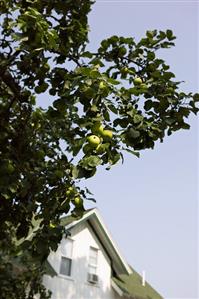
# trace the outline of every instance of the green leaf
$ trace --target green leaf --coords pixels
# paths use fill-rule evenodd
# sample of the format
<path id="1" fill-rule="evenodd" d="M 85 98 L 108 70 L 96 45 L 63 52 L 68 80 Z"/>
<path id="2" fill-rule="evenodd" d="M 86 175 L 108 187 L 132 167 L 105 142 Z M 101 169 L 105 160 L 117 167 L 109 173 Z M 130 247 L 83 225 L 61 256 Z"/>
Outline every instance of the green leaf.
<path id="1" fill-rule="evenodd" d="M 163 77 L 167 80 L 171 79 L 169 78 L 173 78 L 176 76 L 171 72 L 164 72 Z"/>
<path id="2" fill-rule="evenodd" d="M 176 121 L 176 119 L 171 117 L 169 117 L 165 119 L 166 124 L 171 125 L 175 123 Z"/>
<path id="3" fill-rule="evenodd" d="M 135 128 L 130 128 L 127 132 L 127 134 L 129 138 L 134 138 L 132 139 L 137 138 L 140 136 L 140 132 L 134 129 Z"/>
<path id="4" fill-rule="evenodd" d="M 122 84 L 120 82 L 112 78 L 108 78 L 107 81 L 107 82 L 112 84 L 115 85 Z"/>
<path id="5" fill-rule="evenodd" d="M 153 107 L 153 103 L 152 100 L 147 100 L 144 104 L 144 108 L 147 112 L 148 111 Z"/>
<path id="6" fill-rule="evenodd" d="M 155 53 L 153 52 L 148 52 L 147 55 L 148 60 L 154 60 L 155 58 Z"/>
<path id="7" fill-rule="evenodd" d="M 112 44 L 110 43 L 115 44 L 119 41 L 119 37 L 115 35 L 113 35 L 113 36 L 109 38 L 109 43 Z"/>
<path id="8" fill-rule="evenodd" d="M 59 178 L 62 178 L 64 176 L 64 172 L 61 170 L 57 169 L 56 171 L 55 169 L 54 175 Z"/>
<path id="9" fill-rule="evenodd" d="M 91 52 L 87 51 L 85 52 L 84 52 L 80 55 L 83 57 L 92 58 L 93 56 L 93 54 Z"/>
<path id="10" fill-rule="evenodd" d="M 166 110 L 169 106 L 170 105 L 168 99 L 164 97 L 165 98 L 162 98 L 160 99 L 159 108 L 160 111 L 166 111 Z"/>
<path id="11" fill-rule="evenodd" d="M 140 115 L 137 114 L 133 116 L 133 120 L 135 124 L 137 124 L 143 121 L 143 117 L 144 116 Z"/>
<path id="12" fill-rule="evenodd" d="M 108 107 L 113 113 L 117 115 L 118 114 L 118 110 L 117 109 L 114 105 L 110 104 L 109 103 Z"/>
<path id="13" fill-rule="evenodd" d="M 90 75 L 90 76 L 92 79 L 101 78 L 101 75 L 99 71 L 95 70 L 91 70 Z"/>
<path id="14" fill-rule="evenodd" d="M 102 163 L 102 161 L 98 156 L 92 155 L 91 156 L 85 157 L 80 161 L 80 165 L 84 168 L 89 170 L 93 170 L 91 169 L 94 168 Z"/>
<path id="15" fill-rule="evenodd" d="M 190 129 L 190 125 L 186 123 L 182 123 L 181 128 L 186 129 L 186 130 Z"/>
<path id="16" fill-rule="evenodd" d="M 109 159 L 109 163 L 113 165 L 117 163 L 121 158 L 121 155 L 120 154 L 116 152 L 117 153 L 113 153 L 111 157 L 111 159 Z"/>
<path id="17" fill-rule="evenodd" d="M 106 121 L 110 121 L 110 116 L 107 110 L 104 110 L 103 113 L 104 118 Z"/>
<path id="18" fill-rule="evenodd" d="M 161 77 L 161 72 L 157 70 L 153 72 L 152 71 L 151 76 L 156 79 L 157 79 Z"/>
<path id="19" fill-rule="evenodd" d="M 193 100 L 196 102 L 199 102 L 199 93 L 195 93 L 193 96 Z"/>
<path id="20" fill-rule="evenodd" d="M 159 31 L 159 33 L 157 37 L 161 40 L 165 39 L 166 35 L 167 34 L 163 31 Z"/>
<path id="21" fill-rule="evenodd" d="M 66 108 L 66 103 L 64 99 L 58 99 L 53 102 L 53 106 L 58 110 L 60 111 L 64 111 Z"/>
<path id="22" fill-rule="evenodd" d="M 140 157 L 140 153 L 129 149 L 128 148 L 124 148 L 122 149 L 134 155 L 138 158 Z"/>
<path id="23" fill-rule="evenodd" d="M 118 50 L 118 56 L 122 57 L 123 55 L 124 57 L 127 52 L 126 48 L 124 47 L 119 47 Z"/>
<path id="24" fill-rule="evenodd" d="M 81 172 L 79 168 L 79 167 L 73 165 L 72 170 L 72 176 L 75 180 L 76 179 L 80 177 L 81 177 Z"/>
<path id="25" fill-rule="evenodd" d="M 80 67 L 76 69 L 76 72 L 79 74 L 81 74 L 85 76 L 90 76 L 90 74 L 92 70 L 91 68 L 85 67 Z"/>
<path id="26" fill-rule="evenodd" d="M 101 43 L 101 47 L 105 50 L 108 48 L 109 44 L 110 43 L 106 40 L 103 40 Z"/>
<path id="27" fill-rule="evenodd" d="M 85 178 L 87 179 L 95 175 L 96 171 L 96 168 L 95 167 L 89 168 L 90 167 L 85 168 L 84 166 L 78 165 L 77 167 L 78 171 L 78 175 L 77 177 L 78 179 Z"/>
<path id="28" fill-rule="evenodd" d="M 43 93 L 47 90 L 48 86 L 48 83 L 44 82 L 42 84 L 35 87 L 35 92 L 38 93 L 38 94 Z"/>
<path id="29" fill-rule="evenodd" d="M 167 30 L 166 33 L 168 40 L 174 40 L 176 38 L 173 34 L 172 30 Z"/>
<path id="30" fill-rule="evenodd" d="M 23 42 L 28 41 L 28 36 L 24 36 L 24 34 L 22 33 L 14 33 L 13 35 L 12 33 L 12 38 L 16 41 L 18 41 Z"/>
<path id="31" fill-rule="evenodd" d="M 87 164 L 92 167 L 95 167 L 101 164 L 102 160 L 97 156 L 91 156 L 87 158 Z"/>

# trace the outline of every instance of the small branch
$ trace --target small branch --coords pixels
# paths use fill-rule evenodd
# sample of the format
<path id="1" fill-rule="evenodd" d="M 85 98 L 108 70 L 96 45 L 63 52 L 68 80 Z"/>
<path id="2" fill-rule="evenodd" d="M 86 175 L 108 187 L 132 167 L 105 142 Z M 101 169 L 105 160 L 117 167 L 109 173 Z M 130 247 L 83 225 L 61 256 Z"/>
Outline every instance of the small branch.
<path id="1" fill-rule="evenodd" d="M 133 63 L 142 68 L 143 66 L 143 65 L 133 60 L 128 58 L 129 57 L 124 57 L 121 59 L 127 60 L 129 62 Z"/>
<path id="2" fill-rule="evenodd" d="M 130 59 L 127 57 L 123 57 L 120 59 L 127 60 L 129 62 L 133 63 L 140 67 L 143 67 L 142 64 L 141 64 L 134 60 Z M 97 56 L 101 56 L 101 53 L 90 53 L 93 55 Z"/>
<path id="3" fill-rule="evenodd" d="M 72 60 L 74 62 L 80 67 L 82 66 L 80 62 L 79 62 L 77 58 L 70 56 L 69 55 L 69 60 Z"/>

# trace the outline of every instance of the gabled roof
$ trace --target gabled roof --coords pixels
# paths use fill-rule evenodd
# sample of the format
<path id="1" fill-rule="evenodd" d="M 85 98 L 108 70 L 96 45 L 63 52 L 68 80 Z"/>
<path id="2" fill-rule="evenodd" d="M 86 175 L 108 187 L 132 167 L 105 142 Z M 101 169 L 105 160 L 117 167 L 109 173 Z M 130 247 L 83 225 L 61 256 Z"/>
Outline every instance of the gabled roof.
<path id="1" fill-rule="evenodd" d="M 101 244 L 108 255 L 111 261 L 112 273 L 112 284 L 113 288 L 117 291 L 119 295 L 126 298 L 139 299 L 163 299 L 163 297 L 157 292 L 146 282 L 144 287 L 142 284 L 142 278 L 133 268 L 129 266 L 121 255 L 116 245 L 112 239 L 110 234 L 107 229 L 97 209 L 92 209 L 85 212 L 82 218 L 78 219 L 76 217 L 70 216 L 63 217 L 61 220 L 61 225 L 65 226 L 68 231 L 75 226 L 85 221 L 87 221 L 96 235 Z"/>
<path id="2" fill-rule="evenodd" d="M 70 216 L 67 216 L 61 219 L 61 225 L 65 226 L 67 230 L 83 222 L 87 221 L 97 237 L 101 244 L 104 249 L 110 258 L 112 270 L 116 273 L 119 274 L 128 274 L 132 273 L 132 271 L 128 264 L 126 262 L 121 255 L 116 245 L 112 239 L 111 236 L 102 220 L 100 215 L 97 209 L 95 208 L 96 209 L 92 209 L 85 212 L 82 218 L 78 219 L 74 217 Z"/>

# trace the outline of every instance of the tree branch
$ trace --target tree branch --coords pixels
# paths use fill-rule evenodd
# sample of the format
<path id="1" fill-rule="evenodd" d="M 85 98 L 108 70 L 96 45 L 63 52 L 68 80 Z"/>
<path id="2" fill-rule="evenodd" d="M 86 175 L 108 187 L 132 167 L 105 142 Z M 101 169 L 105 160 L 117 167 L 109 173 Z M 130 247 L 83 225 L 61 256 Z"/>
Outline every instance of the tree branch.
<path id="1" fill-rule="evenodd" d="M 122 59 L 126 60 L 131 63 L 135 64 L 140 67 L 141 67 L 142 69 L 143 65 L 139 63 L 134 60 L 131 59 L 127 57 L 122 57 Z"/>
<path id="2" fill-rule="evenodd" d="M 17 50 L 14 54 L 7 58 L 1 52 L 0 57 L 3 61 L 0 63 L 1 67 L 0 72 L 0 77 L 4 83 L 8 86 L 14 95 L 19 99 L 21 98 L 21 88 L 20 86 L 13 77 L 9 71 L 9 67 L 11 64 L 19 54 L 21 50 Z"/>
<path id="3" fill-rule="evenodd" d="M 19 85 L 12 76 L 10 72 L 6 69 L 7 70 L 3 69 L 5 70 L 0 70 L 0 77 L 4 83 L 5 83 L 7 87 L 8 86 L 14 95 L 19 99 L 20 97 L 21 87 Z"/>

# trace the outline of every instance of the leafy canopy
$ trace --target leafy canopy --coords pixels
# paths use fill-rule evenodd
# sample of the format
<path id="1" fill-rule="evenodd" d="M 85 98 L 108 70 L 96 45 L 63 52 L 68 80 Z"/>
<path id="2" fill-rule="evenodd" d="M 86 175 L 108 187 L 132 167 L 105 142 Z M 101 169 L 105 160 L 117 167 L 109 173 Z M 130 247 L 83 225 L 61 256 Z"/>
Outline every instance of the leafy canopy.
<path id="1" fill-rule="evenodd" d="M 147 31 L 146 36 L 137 42 L 131 37 L 112 36 L 102 41 L 95 53 L 87 52 L 88 36 L 88 14 L 94 1 L 84 0 L 0 0 L 1 22 L 0 59 L 0 154 L 1 158 L 0 179 L 0 291 L 2 298 L 33 298 L 34 293 L 39 293 L 43 299 L 49 297 L 41 283 L 46 258 L 50 249 L 55 251 L 64 231 L 59 224 L 60 216 L 67 213 L 72 208 L 74 214 L 80 216 L 84 210 L 83 201 L 90 198 L 89 191 L 78 188 L 78 181 L 95 175 L 97 168 L 102 165 L 108 169 L 123 158 L 123 150 L 138 156 L 141 150 L 152 148 L 158 140 L 163 141 L 164 137 L 180 129 L 190 129 L 187 120 L 189 114 L 199 112 L 196 104 L 199 100 L 199 94 L 185 93 L 180 90 L 180 82 L 175 80 L 175 76 L 163 59 L 157 57 L 158 49 L 174 47 L 174 37 L 172 30 L 160 31 Z M 87 137 L 98 136 L 99 144 L 92 144 Z M 44 103 L 48 100 L 49 106 L 45 109 L 38 106 L 38 99 Z"/>

